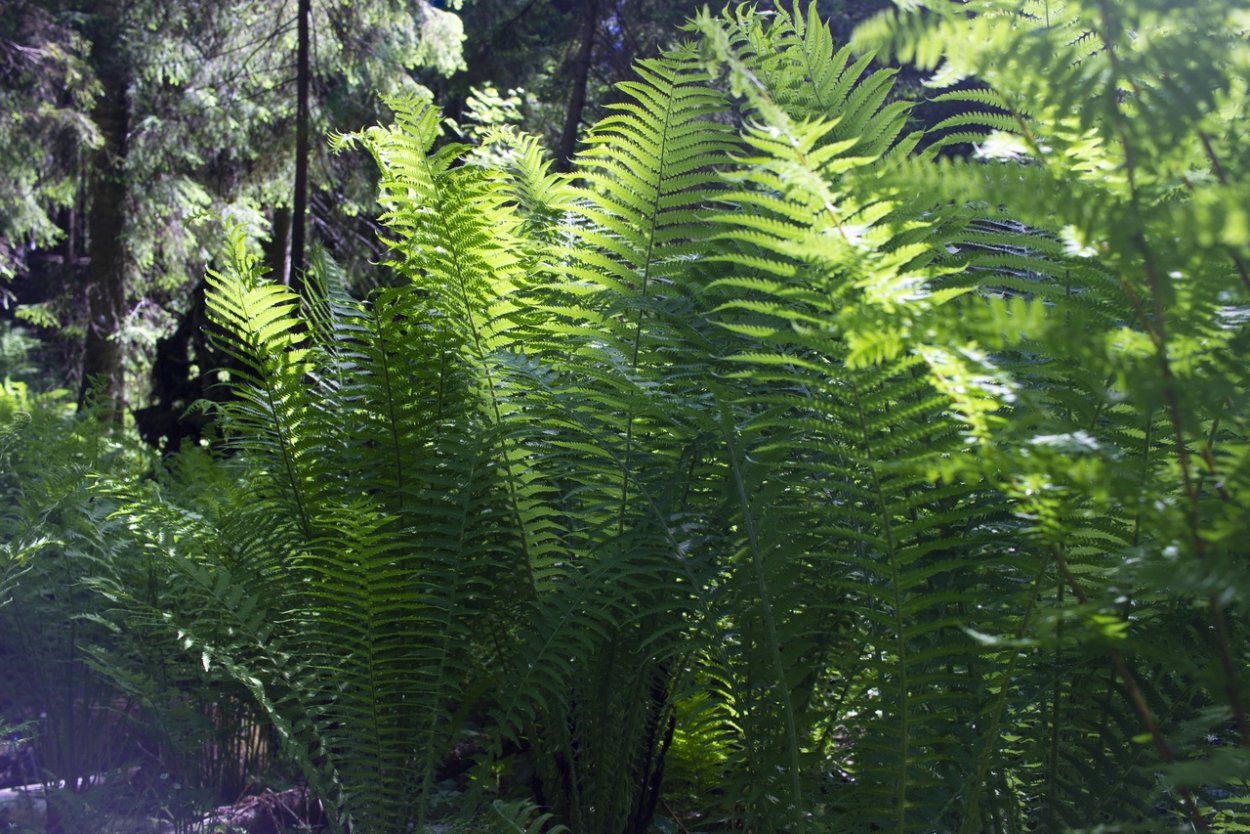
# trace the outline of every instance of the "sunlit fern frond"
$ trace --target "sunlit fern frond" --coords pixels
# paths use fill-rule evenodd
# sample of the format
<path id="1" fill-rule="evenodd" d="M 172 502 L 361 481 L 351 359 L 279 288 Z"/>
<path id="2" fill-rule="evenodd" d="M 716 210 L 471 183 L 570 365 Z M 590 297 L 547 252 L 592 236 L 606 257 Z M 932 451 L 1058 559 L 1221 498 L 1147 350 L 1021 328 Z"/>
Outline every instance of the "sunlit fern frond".
<path id="1" fill-rule="evenodd" d="M 744 630 L 760 635 L 754 651 L 742 650 L 731 676 L 746 681 L 746 700 L 733 705 L 744 728 L 743 765 L 757 780 L 745 794 L 752 824 L 792 828 L 813 808 L 860 826 L 917 831 L 957 816 L 940 785 L 967 772 L 980 746 L 997 740 L 969 737 L 963 730 L 989 698 L 993 668 L 963 628 L 1019 629 L 1021 616 L 1009 608 L 973 610 L 959 601 L 994 590 L 1023 598 L 1026 589 L 1012 586 L 1015 559 L 990 547 L 1002 508 L 993 491 L 975 482 L 932 480 L 931 462 L 960 454 L 963 436 L 988 426 L 961 426 L 949 391 L 941 383 L 925 324 L 967 290 L 941 281 L 961 267 L 949 260 L 942 217 L 910 210 L 867 187 L 899 137 L 901 108 L 879 108 L 887 78 L 866 82 L 865 102 L 850 88 L 840 98 L 842 110 L 811 117 L 804 99 L 773 95 L 768 73 L 805 72 L 821 90 L 849 59 L 813 30 L 790 20 L 789 55 L 760 57 L 744 38 L 705 17 L 698 22 L 744 98 L 748 117 L 740 188 L 728 195 L 738 208 L 716 215 L 728 275 L 713 284 L 721 292 L 718 321 L 730 334 L 725 370 L 741 382 L 722 391 L 739 522 L 746 532 L 731 589 L 759 602 L 758 615 L 746 618 L 743 600 L 731 605 Z M 841 774 L 815 778 L 805 760 L 817 751 L 838 761 Z M 781 794 L 790 805 L 770 804 Z"/>
<path id="2" fill-rule="evenodd" d="M 1205 799 L 1193 774 L 1220 781 L 1245 770 L 1228 764 L 1220 777 L 1192 728 L 1222 739 L 1230 714 L 1243 742 L 1250 734 L 1245 705 L 1230 683 L 1246 674 L 1229 640 L 1233 612 L 1212 588 L 1242 586 L 1227 570 L 1225 536 L 1244 527 L 1245 493 L 1209 478 L 1243 446 L 1244 430 L 1230 412 L 1229 370 L 1214 371 L 1237 355 L 1246 323 L 1239 313 L 1250 296 L 1243 225 L 1225 215 L 1244 175 L 1237 144 L 1246 92 L 1227 70 L 1245 61 L 1245 45 L 1229 36 L 1244 29 L 1244 9 L 1214 2 L 1198 2 L 1183 13 L 1148 3 L 936 3 L 924 14 L 885 15 L 859 32 L 860 43 L 884 48 L 935 73 L 930 85 L 941 89 L 966 78 L 977 87 L 943 96 L 971 107 L 950 126 L 979 136 L 969 160 L 911 160 L 885 178 L 937 206 L 958 206 L 972 220 L 958 258 L 988 304 L 968 304 L 961 330 L 998 351 L 990 360 L 1020 393 L 991 442 L 989 476 L 1004 487 L 1053 562 L 1053 605 L 1066 633 L 1100 646 L 1109 696 L 1093 703 L 1070 688 L 1072 712 L 1103 722 L 1097 741 L 1056 730 L 1058 757 L 1082 762 L 1138 747 L 1132 780 L 1162 773 L 1171 795 L 1157 800 L 1166 813 L 1200 827 Z M 1121 786 L 1064 794 L 1059 775 L 1041 803 L 1072 826 L 1080 816 L 1131 817 L 1128 808 L 1108 809 Z M 1155 652 L 1172 635 L 1196 686 L 1184 697 Z M 1212 640 L 1199 649 L 1185 608 L 1203 611 Z"/>
<path id="3" fill-rule="evenodd" d="M 525 294 L 535 317 L 525 341 L 526 354 L 509 360 L 516 385 L 508 406 L 532 424 L 523 435 L 524 449 L 554 487 L 549 499 L 561 517 L 566 557 L 543 573 L 532 619 L 536 628 L 519 647 L 523 663 L 499 720 L 532 743 L 549 800 L 576 831 L 617 831 L 643 825 L 658 797 L 658 775 L 671 719 L 675 684 L 691 646 L 693 609 L 711 557 L 699 544 L 715 523 L 703 507 L 713 500 L 702 480 L 717 468 L 702 421 L 707 399 L 699 392 L 700 342 L 707 330 L 696 301 L 706 279 L 700 257 L 712 232 L 703 215 L 725 188 L 717 169 L 729 165 L 733 131 L 718 118 L 724 104 L 692 46 L 640 64 L 638 80 L 620 85 L 623 98 L 592 131 L 572 177 L 578 181 L 544 264 L 533 274 Z"/>
<path id="4" fill-rule="evenodd" d="M 263 281 L 260 265 L 246 249 L 242 230 L 234 231 L 234 267 L 230 273 L 209 273 L 206 300 L 209 316 L 222 329 L 216 343 L 240 365 L 239 396 L 225 410 L 225 427 L 239 450 L 256 456 L 273 469 L 272 492 L 261 497 L 289 509 L 305 537 L 311 535 L 320 481 L 315 470 L 326 461 L 318 456 L 317 438 L 305 429 L 317 407 L 305 385 L 305 376 L 311 369 L 309 350 L 298 316 L 299 298 L 284 286 Z"/>
<path id="5" fill-rule="evenodd" d="M 249 460 L 268 469 L 289 459 L 290 484 L 308 486 L 301 540 L 285 547 L 282 575 L 293 591 L 276 597 L 272 617 L 284 625 L 270 640 L 300 664 L 259 695 L 329 786 L 334 818 L 361 831 L 398 831 L 423 817 L 433 792 L 434 774 L 457 726 L 452 718 L 492 630 L 482 630 L 486 610 L 506 614 L 528 582 L 529 558 L 539 558 L 551 539 L 532 490 L 509 474 L 520 464 L 514 441 L 501 425 L 505 394 L 491 357 L 508 325 L 491 303 L 505 296 L 515 262 L 491 234 L 507 232 L 508 221 L 482 229 L 477 209 L 504 217 L 498 186 L 480 171 L 450 167 L 455 154 L 429 150 L 436 116 L 403 106 L 398 126 L 376 130 L 364 141 L 383 165 L 394 209 L 385 219 L 396 236 L 396 267 L 412 281 L 360 303 L 345 293 L 331 272 L 308 284 L 324 294 L 306 300 L 307 318 L 299 317 L 291 294 L 262 283 L 250 261 L 215 282 L 209 308 L 246 368 L 234 429 L 250 431 Z M 242 551 L 267 551 L 265 514 L 275 507 L 263 501 L 242 513 L 249 523 L 218 527 Z M 303 449 L 316 449 L 314 469 L 298 470 Z M 418 210 L 415 194 L 438 203 L 439 211 Z"/>

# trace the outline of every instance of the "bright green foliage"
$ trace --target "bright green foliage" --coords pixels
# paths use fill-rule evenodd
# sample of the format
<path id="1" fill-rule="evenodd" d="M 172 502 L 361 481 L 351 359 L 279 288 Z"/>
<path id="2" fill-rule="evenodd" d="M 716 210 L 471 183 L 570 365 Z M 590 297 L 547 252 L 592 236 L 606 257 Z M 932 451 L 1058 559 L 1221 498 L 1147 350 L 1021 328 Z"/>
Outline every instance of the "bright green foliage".
<path id="1" fill-rule="evenodd" d="M 239 678 L 264 706 L 311 782 L 332 800 L 337 817 L 358 831 L 397 831 L 421 813 L 442 751 L 450 744 L 453 714 L 490 632 L 489 620 L 508 611 L 509 581 L 521 576 L 504 488 L 491 456 L 498 434 L 490 424 L 489 392 L 459 365 L 475 354 L 470 331 L 445 325 L 451 313 L 412 295 L 385 294 L 367 310 L 337 290 L 329 292 L 324 307 L 301 323 L 289 291 L 259 282 L 254 267 L 241 248 L 237 273 L 215 279 L 209 306 L 218 320 L 233 327 L 229 348 L 242 363 L 246 395 L 229 407 L 224 419 L 249 467 L 242 483 L 230 484 L 212 516 L 144 503 L 128 516 L 136 532 L 203 544 L 174 564 L 192 598 L 170 621 L 207 670 L 218 664 Z"/>
<path id="2" fill-rule="evenodd" d="M 1030 523 L 1029 540 L 1049 558 L 1042 615 L 1030 634 L 1050 655 L 1051 671 L 1034 671 L 1036 715 L 1022 718 L 1015 753 L 1044 764 L 1009 775 L 1037 798 L 1025 811 L 1049 827 L 1085 824 L 1079 809 L 1086 801 L 1119 817 L 1141 807 L 1124 793 L 1129 761 L 1141 760 L 1150 746 L 1193 822 L 1206 785 L 1226 792 L 1246 777 L 1246 756 L 1232 744 L 1250 744 L 1244 697 L 1244 541 L 1246 533 L 1244 371 L 1247 241 L 1237 230 L 1245 189 L 1240 120 L 1245 105 L 1246 9 L 1238 4 L 1196 2 L 1181 12 L 1159 3 L 931 4 L 928 14 L 881 18 L 858 34 L 864 44 L 887 46 L 934 73 L 930 85 L 940 89 L 969 76 L 980 83 L 944 97 L 985 111 L 949 120 L 976 144 L 976 159 L 949 163 L 912 162 L 890 177 L 895 193 L 966 206 L 968 231 L 960 248 L 969 270 L 955 285 L 978 285 L 989 301 L 965 305 L 946 328 L 982 350 L 942 360 L 949 382 L 984 402 L 961 405 L 961 416 L 978 439 L 977 455 L 956 463 L 983 471 Z M 1117 723 L 1143 737 L 1138 745 L 1110 744 L 1107 728 Z M 1097 679 L 1072 672 L 1080 667 L 1103 670 Z M 1074 763 L 1093 763 L 1094 773 L 1074 771 Z M 1098 688 L 1107 693 L 1103 706 L 1094 708 Z"/>
<path id="3" fill-rule="evenodd" d="M 263 278 L 239 243 L 234 268 L 211 278 L 210 311 L 240 369 L 222 421 L 238 450 L 200 506 L 175 490 L 134 489 L 122 518 L 167 570 L 179 596 L 164 623 L 205 670 L 224 669 L 263 706 L 340 823 L 369 834 L 424 821 L 442 755 L 470 722 L 490 739 L 478 776 L 528 770 L 543 808 L 577 833 L 645 833 L 663 800 L 698 797 L 687 827 L 759 831 L 999 831 L 1235 827 L 1246 786 L 1245 638 L 1246 430 L 1247 245 L 1235 229 L 1244 189 L 1237 120 L 1244 101 L 1244 11 L 1206 2 L 1181 19 L 1143 4 L 984 3 L 880 18 L 859 36 L 938 71 L 935 86 L 973 74 L 979 86 L 950 94 L 981 109 L 948 123 L 959 132 L 934 144 L 904 132 L 909 106 L 889 101 L 891 77 L 837 46 L 814 12 L 700 16 L 697 41 L 644 64 L 591 135 L 571 179 L 553 176 L 534 141 L 497 130 L 484 150 L 439 143 L 439 115 L 427 102 L 395 100 L 396 124 L 353 136 L 379 163 L 386 235 L 402 285 L 354 301 L 331 263 L 321 265 L 323 291 L 305 304 Z M 518 831 L 540 826 L 525 807 L 495 808 Z M 972 138 L 977 154 L 954 161 L 938 152 Z"/>
<path id="4" fill-rule="evenodd" d="M 1002 564 L 969 558 L 989 537 L 983 523 L 997 510 L 997 501 L 975 499 L 976 484 L 927 483 L 925 460 L 958 452 L 960 437 L 946 397 L 924 371 L 923 341 L 917 338 L 952 293 L 931 290 L 925 278 L 942 275 L 945 237 L 933 221 L 873 194 L 869 184 L 889 162 L 880 152 L 897 144 L 904 113 L 899 105 L 881 106 L 886 89 L 877 75 L 868 84 L 854 85 L 865 64 L 850 65 L 845 51 L 835 56 L 825 30 L 802 19 L 766 30 L 747 17 L 731 31 L 708 19 L 699 21 L 749 103 L 742 189 L 728 196 L 736 208 L 714 218 L 723 224 L 728 274 L 713 285 L 721 299 L 713 318 L 740 337 L 721 358 L 735 382 L 721 393 L 722 422 L 744 537 L 740 559 L 753 582 L 732 608 L 741 619 L 758 604 L 762 654 L 745 651 L 732 677 L 751 682 L 747 691 L 773 691 L 772 702 L 734 704 L 758 722 L 757 735 L 787 733 L 773 747 L 789 751 L 790 796 L 840 807 L 842 817 L 903 829 L 941 816 L 961 760 L 966 721 L 949 703 L 971 702 L 984 684 L 975 646 L 958 632 L 959 625 L 980 626 L 983 615 L 969 609 L 966 601 L 990 594 Z M 853 732 L 864 734 L 851 751 L 811 750 L 817 697 L 835 715 L 858 715 Z M 854 791 L 801 783 L 802 753 L 854 757 L 842 767 L 863 783 Z M 809 665 L 832 662 L 843 691 L 823 692 Z M 764 786 L 774 759 L 759 761 L 759 808 L 779 786 Z"/>
<path id="5" fill-rule="evenodd" d="M 579 172 L 583 185 L 568 192 L 568 212 L 524 293 L 533 308 L 512 372 L 532 393 L 528 398 L 540 418 L 526 442 L 555 489 L 549 499 L 565 521 L 562 542 L 567 550 L 549 593 L 539 599 L 534 636 L 520 647 L 528 666 L 510 688 L 503 726 L 530 735 L 545 795 L 576 832 L 640 830 L 654 807 L 675 690 L 690 656 L 691 620 L 709 616 L 695 597 L 713 564 L 704 543 L 715 507 L 703 484 L 710 462 L 700 423 L 707 408 L 698 384 L 699 322 L 693 318 L 698 281 L 696 257 L 712 234 L 699 210 L 723 188 L 712 166 L 727 162 L 732 133 L 710 117 L 724 109 L 723 96 L 708 87 L 708 74 L 691 48 L 639 66 L 640 81 L 620 87 L 626 98 L 591 132 Z M 533 731 L 523 725 L 527 714 L 537 719 Z"/>

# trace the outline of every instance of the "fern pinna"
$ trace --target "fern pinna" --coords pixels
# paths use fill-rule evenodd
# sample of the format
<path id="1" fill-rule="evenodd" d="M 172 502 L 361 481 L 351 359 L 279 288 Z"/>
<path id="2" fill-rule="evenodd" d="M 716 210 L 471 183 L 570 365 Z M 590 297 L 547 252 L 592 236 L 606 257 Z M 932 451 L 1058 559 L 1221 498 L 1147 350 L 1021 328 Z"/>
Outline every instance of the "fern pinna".
<path id="1" fill-rule="evenodd" d="M 996 831 L 1236 825 L 1245 776 L 1244 636 L 1245 436 L 1246 247 L 1239 114 L 1246 13 L 1211 0 L 1181 21 L 1149 4 L 983 2 L 887 14 L 860 29 L 860 52 L 837 46 L 815 9 L 699 16 L 696 41 L 643 64 L 587 139 L 571 176 L 554 175 L 534 141 L 504 129 L 485 151 L 443 142 L 429 102 L 395 100 L 396 124 L 347 137 L 375 157 L 396 285 L 357 301 L 328 261 L 306 299 L 263 281 L 240 240 L 234 269 L 212 279 L 211 312 L 240 368 L 222 422 L 236 449 L 234 485 L 208 520 L 140 493 L 126 511 L 136 533 L 178 543 L 167 558 L 186 599 L 167 621 L 206 666 L 227 669 L 267 711 L 340 823 L 360 832 L 397 831 L 426 819 L 442 756 L 468 721 L 486 734 L 477 784 L 500 774 L 577 833 L 647 832 L 661 813 L 686 829 L 773 831 Z M 916 61 L 945 102 L 969 106 L 925 136 L 867 46 Z"/>

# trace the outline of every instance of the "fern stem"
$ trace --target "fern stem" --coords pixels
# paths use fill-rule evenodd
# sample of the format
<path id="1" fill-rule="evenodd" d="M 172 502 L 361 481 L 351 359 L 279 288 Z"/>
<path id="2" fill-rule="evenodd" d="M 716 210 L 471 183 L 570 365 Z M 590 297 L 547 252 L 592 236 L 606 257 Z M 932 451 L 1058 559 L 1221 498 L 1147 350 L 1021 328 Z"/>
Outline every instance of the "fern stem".
<path id="1" fill-rule="evenodd" d="M 1174 443 L 1187 501 L 1186 519 L 1190 541 L 1194 553 L 1205 568 L 1210 569 L 1205 540 L 1201 535 L 1200 498 L 1192 474 L 1192 465 L 1185 437 L 1177 384 L 1168 354 L 1162 292 L 1162 278 L 1139 220 L 1132 238 L 1142 257 L 1153 307 L 1156 350 L 1162 378 L 1164 398 L 1173 432 Z M 1223 609 L 1215 592 L 1207 596 L 1208 608 L 1215 633 L 1216 648 L 1222 670 L 1226 697 L 1233 711 L 1242 746 L 1250 747 L 1250 722 L 1237 681 L 1237 673 L 1231 652 Z M 1112 101 L 1110 107 L 1113 126 L 1120 140 L 1124 155 L 1131 205 L 1136 216 L 1140 199 L 1135 177 L 1134 152 L 1123 125 L 1116 102 Z M 1108 0 L 1099 0 L 1098 6 L 1104 27 L 1102 34 L 1115 77 L 1127 77 L 1136 95 L 1141 99 L 1141 92 L 1135 79 L 1122 71 L 1113 39 L 1114 32 Z M 1115 85 L 1111 84 L 1108 90 L 1114 95 Z"/>
<path id="2" fill-rule="evenodd" d="M 446 590 L 443 607 L 445 620 L 438 650 L 438 662 L 432 678 L 434 694 L 459 687 L 456 683 L 448 684 L 446 671 L 453 648 L 452 641 L 462 635 L 453 634 L 456 617 L 460 608 L 459 600 L 463 565 L 457 565 L 455 569 L 447 572 L 452 580 L 440 583 Z M 423 831 L 436 769 L 435 762 L 436 744 L 439 739 L 438 726 L 445 711 L 436 700 L 427 705 L 429 719 L 424 737 L 427 747 L 421 760 L 422 774 L 420 800 L 417 806 L 417 831 Z M 476 479 L 477 461 L 468 470 L 464 480 L 463 505 L 457 516 L 460 522 L 454 553 L 458 556 L 468 550 L 466 543 L 472 498 L 472 486 Z"/>
<path id="3" fill-rule="evenodd" d="M 396 401 L 391 376 L 389 357 L 380 320 L 376 314 L 370 319 L 374 325 L 374 332 L 378 347 L 378 353 L 382 371 L 384 389 L 386 393 L 386 406 L 395 471 L 396 482 L 395 499 L 397 503 L 395 510 L 402 513 L 405 503 L 405 490 L 402 448 L 399 436 L 399 422 L 396 410 Z"/>
<path id="4" fill-rule="evenodd" d="M 1049 747 L 1048 751 L 1046 804 L 1051 824 L 1057 824 L 1058 818 L 1057 805 L 1059 757 L 1060 712 L 1062 695 L 1060 677 L 1064 628 L 1064 620 L 1062 613 L 1065 600 L 1066 582 L 1060 577 L 1056 589 L 1056 604 L 1061 613 L 1056 619 L 1055 633 L 1056 641 L 1051 664 L 1051 690 Z"/>
<path id="5" fill-rule="evenodd" d="M 1217 417 L 1212 420 L 1211 426 L 1207 433 L 1206 441 L 1199 453 L 1207 468 L 1207 475 L 1214 480 L 1214 487 L 1223 502 L 1230 503 L 1233 499 L 1222 479 L 1218 473 L 1214 455 L 1214 450 L 1216 439 L 1219 435 L 1221 419 Z"/>
<path id="6" fill-rule="evenodd" d="M 1150 735 L 1156 750 L 1164 762 L 1172 765 L 1175 761 L 1175 757 L 1168 745 L 1155 717 L 1119 649 L 1112 648 L 1109 652 L 1130 701 Z M 1088 597 L 1071 571 L 1061 549 L 1052 545 L 1051 550 L 1060 573 L 1078 601 L 1083 605 L 1088 602 Z M 1178 788 L 1182 797 L 1187 815 L 1197 831 L 1205 831 L 1210 829 L 1198 808 L 1191 791 L 1185 785 Z"/>
<path id="7" fill-rule="evenodd" d="M 430 180 L 433 185 L 437 202 L 438 216 L 444 223 L 439 229 L 443 233 L 444 245 L 452 260 L 452 266 L 465 318 L 470 328 L 474 346 L 487 389 L 495 427 L 502 427 L 503 419 L 496 392 L 495 380 L 483 344 L 480 330 L 469 295 L 466 272 L 455 237 L 446 226 L 448 214 L 443 190 L 439 185 L 437 178 L 429 166 L 429 157 L 422 155 Z M 534 576 L 530 548 L 530 533 L 520 509 L 520 503 L 517 497 L 511 450 L 501 437 L 499 441 L 502 460 L 506 477 L 505 482 L 510 505 L 520 532 L 521 555 L 530 587 L 533 593 L 537 594 L 537 583 Z"/>
<path id="8" fill-rule="evenodd" d="M 787 751 L 794 813 L 799 834 L 806 830 L 800 774 L 799 747 L 797 727 L 784 664 L 781 655 L 777 626 L 764 574 L 762 552 L 734 438 L 736 434 L 730 409 L 727 405 L 722 410 L 722 419 L 731 466 L 751 553 L 752 563 L 764 621 L 770 656 L 777 681 L 778 693 L 781 699 L 787 739 Z"/>
<path id="9" fill-rule="evenodd" d="M 368 740 L 369 752 L 378 770 L 377 783 L 379 788 L 388 787 L 385 774 L 387 767 L 386 747 L 382 742 L 382 720 L 379 713 L 380 701 L 378 694 L 381 690 L 378 674 L 378 641 L 376 635 L 376 619 L 375 602 L 378 595 L 368 587 L 375 572 L 366 569 L 359 579 L 366 587 L 364 593 L 364 626 L 366 647 L 365 668 L 365 677 L 368 682 L 362 693 L 368 704 L 369 735 Z M 361 557 L 362 562 L 368 557 L 362 552 Z"/>
<path id="10" fill-rule="evenodd" d="M 906 831 L 906 808 L 910 749 L 910 701 L 907 651 L 902 609 L 901 577 L 899 573 L 897 546 L 895 541 L 890 508 L 886 500 L 877 468 L 869 463 L 868 468 L 880 518 L 893 595 L 893 611 L 898 671 L 899 709 L 899 725 L 898 729 L 900 762 L 897 777 L 895 814 L 897 831 L 902 834 Z M 859 432 L 867 461 L 873 459 L 867 419 L 863 409 L 863 399 L 857 387 L 852 384 Z"/>
<path id="11" fill-rule="evenodd" d="M 664 169 L 673 108 L 674 93 L 671 89 L 665 100 L 664 120 L 661 129 L 658 157 L 661 166 L 657 176 L 652 204 L 647 216 L 650 220 L 646 248 L 643 261 L 643 271 L 639 297 L 645 301 L 649 289 L 660 202 L 664 181 Z M 643 327 L 643 305 L 639 304 L 635 325 L 630 370 L 636 373 L 638 367 Z M 632 464 L 634 417 L 632 410 L 627 417 L 624 463 L 624 469 L 628 469 Z M 623 533 L 628 502 L 628 474 L 623 470 L 621 490 L 622 494 L 618 527 L 618 535 Z"/>
<path id="12" fill-rule="evenodd" d="M 282 457 L 287 478 L 291 485 L 302 532 L 307 539 L 312 536 L 311 522 L 305 507 L 290 448 L 290 442 L 283 422 L 277 418 L 277 403 L 274 397 L 272 386 L 266 385 L 265 393 L 270 410 L 275 416 L 276 426 L 279 436 L 279 445 L 282 452 Z"/>
<path id="13" fill-rule="evenodd" d="M 312 525 L 304 500 L 292 450 L 293 441 L 285 421 L 280 416 L 280 412 L 275 393 L 272 373 L 265 373 L 264 390 L 267 404 L 278 435 L 278 441 L 287 478 L 291 486 L 302 531 L 306 539 L 312 536 Z M 255 343 L 248 345 L 255 350 L 267 372 L 272 370 L 268 366 L 272 361 L 285 361 L 285 357 L 275 357 L 268 354 L 260 344 L 260 334 L 253 330 L 249 335 Z M 242 297 L 243 285 L 236 280 L 233 285 L 240 297 L 237 302 L 238 309 L 247 309 L 246 299 Z M 249 267 L 238 265 L 241 270 Z M 252 321 L 246 322 L 250 328 Z"/>
<path id="14" fill-rule="evenodd" d="M 1199 129 L 1197 133 L 1205 154 L 1219 183 L 1224 186 L 1228 186 L 1229 182 L 1224 169 L 1215 151 L 1210 138 L 1205 131 Z M 1231 246 L 1226 248 L 1236 268 L 1242 284 L 1246 291 L 1250 294 L 1250 271 L 1235 250 Z M 1185 181 L 1192 189 L 1192 183 L 1187 176 Z"/>
<path id="15" fill-rule="evenodd" d="M 1147 483 L 1150 463 L 1150 453 L 1153 440 L 1154 412 L 1151 408 L 1146 415 L 1142 455 L 1142 466 L 1141 483 Z M 1145 511 L 1144 505 L 1139 507 L 1137 512 L 1134 516 L 1134 521 L 1131 542 L 1134 547 L 1139 547 L 1142 524 Z"/>
<path id="16" fill-rule="evenodd" d="M 1186 518 L 1187 531 L 1194 554 L 1206 570 L 1211 568 L 1201 528 L 1201 500 L 1192 472 L 1193 467 L 1185 435 L 1177 383 L 1168 354 L 1160 274 L 1147 240 L 1139 228 L 1133 236 L 1143 259 L 1155 313 L 1155 325 L 1157 329 L 1157 355 L 1163 383 L 1163 392 L 1187 503 Z M 1216 647 L 1224 678 L 1225 695 L 1233 711 L 1242 746 L 1250 747 L 1250 722 L 1237 680 L 1238 676 L 1232 656 L 1223 608 L 1216 593 L 1210 593 L 1207 598 L 1209 612 L 1215 632 Z"/>
<path id="17" fill-rule="evenodd" d="M 1023 652 L 1013 648 L 1011 657 L 1000 676 L 999 693 L 989 725 L 984 735 L 985 740 L 980 747 L 977 765 L 960 831 L 972 832 L 972 821 L 978 816 L 980 795 L 983 791 L 991 760 L 1001 740 L 1002 717 L 1005 712 L 1011 681 Z M 1016 633 L 1016 639 L 1022 639 L 1030 624 L 1046 571 L 1044 559 L 1040 564 Z M 998 813 L 995 807 L 991 813 Z"/>

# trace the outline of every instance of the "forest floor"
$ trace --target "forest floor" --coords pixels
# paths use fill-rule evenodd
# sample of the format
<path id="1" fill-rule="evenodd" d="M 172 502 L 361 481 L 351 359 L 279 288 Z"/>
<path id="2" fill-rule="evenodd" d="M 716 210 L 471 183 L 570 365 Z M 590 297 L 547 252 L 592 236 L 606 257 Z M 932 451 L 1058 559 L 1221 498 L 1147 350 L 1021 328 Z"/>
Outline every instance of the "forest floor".
<path id="1" fill-rule="evenodd" d="M 120 808 L 116 812 L 92 815 L 92 831 L 76 834 L 186 834 L 190 832 L 211 832 L 223 834 L 282 834 L 289 831 L 318 831 L 324 826 L 324 818 L 318 803 L 301 787 L 279 792 L 266 791 L 254 796 L 245 797 L 233 804 L 218 807 L 201 818 L 174 822 L 160 819 L 135 808 L 131 814 Z M 0 789 L 0 832 L 45 832 L 47 828 L 46 787 L 40 783 Z"/>

